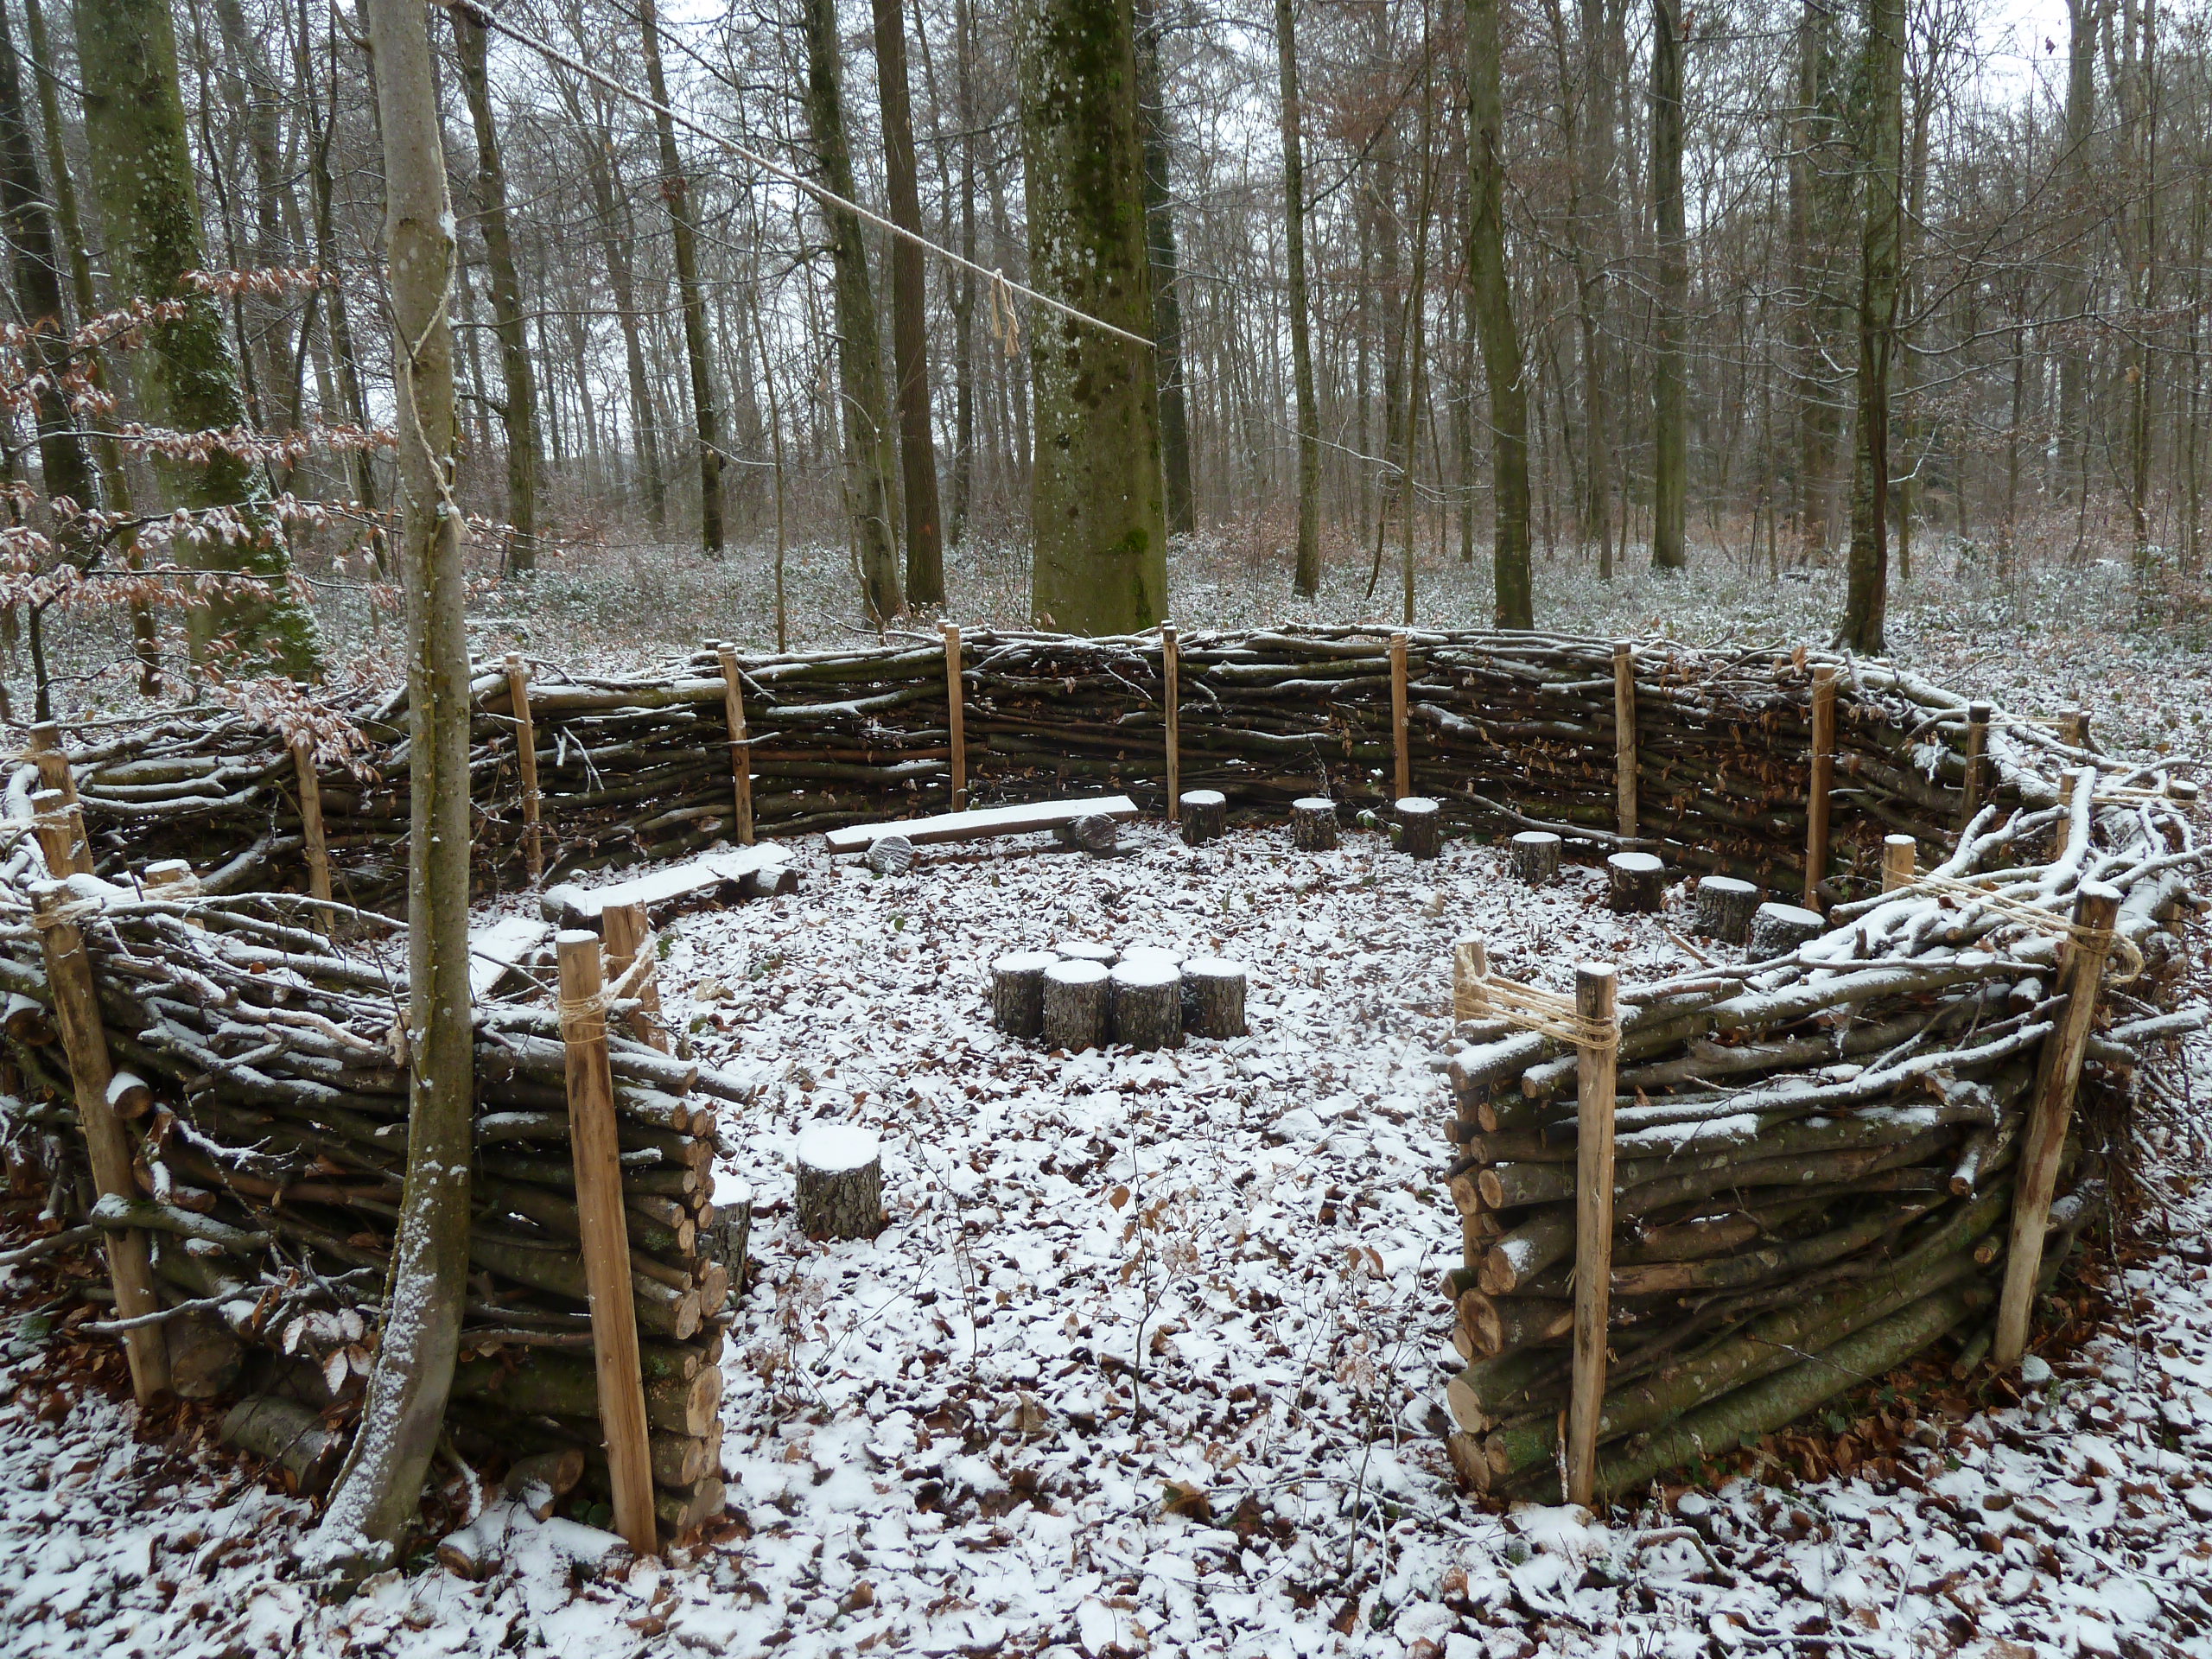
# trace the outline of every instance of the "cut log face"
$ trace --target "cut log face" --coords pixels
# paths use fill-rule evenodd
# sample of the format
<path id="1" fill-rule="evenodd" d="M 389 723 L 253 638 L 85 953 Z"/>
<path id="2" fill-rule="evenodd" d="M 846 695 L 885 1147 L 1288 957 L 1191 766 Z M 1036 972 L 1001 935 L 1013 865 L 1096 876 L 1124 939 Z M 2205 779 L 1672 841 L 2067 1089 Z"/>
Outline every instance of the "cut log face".
<path id="1" fill-rule="evenodd" d="M 324 1426 L 318 1414 L 296 1401 L 274 1395 L 255 1395 L 240 1402 L 225 1417 L 219 1433 L 224 1441 L 278 1465 L 291 1478 L 296 1491 L 304 1497 L 319 1497 L 327 1491 L 344 1452 L 346 1438 Z"/>
<path id="2" fill-rule="evenodd" d="M 1244 964 L 1231 960 L 1209 957 L 1187 960 L 1181 968 L 1181 994 L 1185 1031 L 1192 1035 L 1214 1039 L 1228 1039 L 1247 1035 L 1246 1001 L 1247 969 Z"/>
<path id="3" fill-rule="evenodd" d="M 1112 1035 L 1115 1040 L 1137 1049 L 1151 1050 L 1179 1046 L 1182 1032 L 1181 976 L 1173 962 L 1148 955 L 1125 959 L 1110 972 Z"/>
<path id="4" fill-rule="evenodd" d="M 1759 889 L 1752 883 L 1732 877 L 1709 875 L 1701 879 L 1697 893 L 1693 927 L 1699 935 L 1740 946 L 1748 941 L 1752 917 L 1762 901 Z"/>
<path id="5" fill-rule="evenodd" d="M 1522 831 L 1511 837 L 1509 858 L 1509 872 L 1513 878 L 1529 886 L 1546 886 L 1556 880 L 1560 868 L 1562 841 L 1557 834 L 1545 831 Z"/>
<path id="6" fill-rule="evenodd" d="M 864 859 L 868 868 L 880 878 L 902 874 L 913 864 L 916 850 L 912 841 L 903 835 L 893 834 L 882 836 L 870 844 Z"/>
<path id="7" fill-rule="evenodd" d="M 1187 844 L 1196 846 L 1219 836 L 1225 832 L 1227 798 L 1222 791 L 1211 790 L 1183 791 L 1178 798 L 1182 836 Z"/>
<path id="8" fill-rule="evenodd" d="M 1095 963 L 1109 969 L 1119 961 L 1121 953 L 1117 946 L 1094 941 L 1071 940 L 1056 942 L 1052 950 L 1058 959 Z"/>
<path id="9" fill-rule="evenodd" d="M 1413 859 L 1423 861 L 1437 859 L 1440 848 L 1440 814 L 1438 802 L 1426 797 L 1404 797 L 1395 803 L 1395 817 L 1400 833 L 1400 849 Z"/>
<path id="10" fill-rule="evenodd" d="M 1612 854 L 1607 860 L 1609 880 L 1607 906 L 1618 912 L 1655 912 L 1660 909 L 1667 880 L 1666 866 L 1656 855 L 1630 852 Z"/>
<path id="11" fill-rule="evenodd" d="M 1293 802 L 1290 828 L 1294 844 L 1304 851 L 1325 851 L 1335 849 L 1338 843 L 1338 827 L 1335 801 L 1325 798 L 1311 797 L 1298 799 Z"/>
<path id="12" fill-rule="evenodd" d="M 992 965 L 991 999 L 995 1027 L 1011 1037 L 1031 1039 L 1037 1038 L 1041 1031 L 1045 975 L 1060 959 L 1046 952 L 1020 952 L 999 958 Z"/>
<path id="13" fill-rule="evenodd" d="M 1076 847 L 1094 857 L 1110 856 L 1118 850 L 1118 824 L 1116 818 L 1104 813 L 1086 813 L 1054 828 L 1054 835 L 1065 844 Z"/>
<path id="14" fill-rule="evenodd" d="M 815 1124 L 801 1134 L 797 1148 L 797 1215 L 801 1230 L 811 1237 L 826 1240 L 846 1240 L 874 1236 L 882 1222 L 880 1146 L 875 1135 L 847 1123 Z"/>
<path id="15" fill-rule="evenodd" d="M 1074 1052 L 1104 1046 L 1109 1031 L 1110 977 L 1108 968 L 1096 961 L 1059 961 L 1044 973 L 1041 1038 L 1047 1048 Z"/>
<path id="16" fill-rule="evenodd" d="M 1759 962 L 1786 955 L 1827 931 L 1827 920 L 1817 912 L 1779 902 L 1769 902 L 1759 906 L 1751 917 L 1746 953 L 1749 961 Z"/>

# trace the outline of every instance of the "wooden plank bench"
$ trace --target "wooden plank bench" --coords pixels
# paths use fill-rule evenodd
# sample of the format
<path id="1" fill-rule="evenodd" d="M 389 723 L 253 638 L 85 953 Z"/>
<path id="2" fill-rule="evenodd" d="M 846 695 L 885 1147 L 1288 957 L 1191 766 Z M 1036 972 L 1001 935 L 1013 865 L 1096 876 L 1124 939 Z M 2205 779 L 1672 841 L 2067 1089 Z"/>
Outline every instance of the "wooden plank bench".
<path id="1" fill-rule="evenodd" d="M 550 923 L 527 915 L 509 916 L 485 928 L 473 931 L 470 938 L 469 984 L 473 1001 L 488 997 L 508 976 L 551 937 L 553 928 Z"/>
<path id="2" fill-rule="evenodd" d="M 830 830 L 826 838 L 831 853 L 861 852 L 880 838 L 898 834 L 917 845 L 1054 830 L 1085 817 L 1101 815 L 1122 823 L 1138 817 L 1137 805 L 1125 794 L 1077 800 L 1056 800 L 992 809 L 943 814 L 923 818 L 861 824 Z"/>
<path id="3" fill-rule="evenodd" d="M 541 912 L 556 927 L 600 929 L 604 911 L 611 906 L 642 905 L 656 925 L 667 916 L 693 905 L 735 897 L 748 890 L 787 891 L 796 884 L 796 873 L 787 869 L 790 849 L 772 842 L 729 851 L 710 853 L 607 886 L 587 889 L 567 882 L 547 889 L 541 898 Z"/>

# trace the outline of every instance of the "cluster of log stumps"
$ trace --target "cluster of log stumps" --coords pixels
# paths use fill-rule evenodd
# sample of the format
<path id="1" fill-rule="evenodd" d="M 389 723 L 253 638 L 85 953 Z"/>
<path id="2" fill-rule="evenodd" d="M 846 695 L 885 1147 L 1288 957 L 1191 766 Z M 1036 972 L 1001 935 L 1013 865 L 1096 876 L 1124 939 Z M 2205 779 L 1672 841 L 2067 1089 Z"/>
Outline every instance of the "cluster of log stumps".
<path id="1" fill-rule="evenodd" d="M 1209 957 L 1180 957 L 1164 948 L 1139 946 L 1125 949 L 1072 940 L 1047 951 L 1023 951 L 1000 957 L 991 964 L 990 1001 L 994 1025 L 1007 1035 L 1041 1043 L 1046 1049 L 1073 1052 L 1116 1043 L 1143 1051 L 1179 1046 L 1186 1035 L 1224 1039 L 1246 1034 L 1247 969 L 1241 963 Z"/>
<path id="2" fill-rule="evenodd" d="M 2176 981 L 2202 856 L 2183 852 L 2187 804 L 2164 791 L 2095 796 L 2087 771 L 2069 781 L 2064 804 L 2031 813 L 1981 812 L 1937 871 L 1918 877 L 1909 837 L 1886 848 L 1887 892 L 1821 913 L 1762 897 L 1752 883 L 1708 874 L 1696 895 L 1697 931 L 1745 947 L 1738 965 L 1710 964 L 1662 984 L 1617 988 L 1610 967 L 1586 967 L 1572 1001 L 1497 976 L 1476 940 L 1457 952 L 1448 1188 L 1460 1217 L 1463 1265 L 1445 1278 L 1463 1370 L 1449 1383 L 1452 1459 L 1465 1483 L 1496 1497 L 1598 1502 L 1751 1442 L 1948 1338 L 1957 1376 L 2021 1357 L 2036 1302 L 2106 1192 L 2100 1154 L 2073 1127 L 2084 1081 L 2125 1082 L 2145 1060 L 2145 1046 L 2202 1024 L 2196 1014 L 2137 1014 L 2097 1028 L 2107 963 L 2126 960 L 2132 1010 Z M 1550 846 L 1525 836 L 1513 848 L 1516 871 L 1541 874 Z"/>

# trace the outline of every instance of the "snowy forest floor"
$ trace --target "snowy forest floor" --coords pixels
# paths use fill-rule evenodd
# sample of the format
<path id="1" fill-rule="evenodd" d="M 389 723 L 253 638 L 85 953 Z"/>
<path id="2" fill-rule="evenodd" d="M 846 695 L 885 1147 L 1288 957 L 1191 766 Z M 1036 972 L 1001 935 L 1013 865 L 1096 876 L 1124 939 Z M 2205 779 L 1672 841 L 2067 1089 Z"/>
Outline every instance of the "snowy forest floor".
<path id="1" fill-rule="evenodd" d="M 2204 1653 L 2212 1650 L 2212 1188 L 2204 1177 L 2212 1044 L 2170 1058 L 2136 1116 L 2145 1198 L 2119 1240 L 2078 1263 L 2036 1384 L 1955 1383 L 1939 1356 L 1839 1402 L 1818 1421 L 1599 1522 L 1557 1506 L 1493 1514 L 1453 1489 L 1442 1456 L 1442 1388 L 1456 1362 L 1438 1275 L 1457 1252 L 1457 1223 L 1440 1182 L 1449 940 L 1483 931 L 1502 969 L 1560 987 L 1578 957 L 1614 957 L 1631 980 L 1681 969 L 1682 889 L 1658 919 L 1611 916 L 1586 870 L 1536 894 L 1503 881 L 1498 849 L 1463 841 L 1418 867 L 1368 833 L 1316 858 L 1266 829 L 1191 850 L 1158 825 L 1132 826 L 1125 858 L 1096 862 L 1033 842 L 925 852 L 908 874 L 882 881 L 804 842 L 799 893 L 679 921 L 664 971 L 666 1001 L 709 1062 L 758 1071 L 760 1103 L 727 1118 L 738 1148 L 723 1173 L 755 1189 L 757 1275 L 724 1355 L 729 1516 L 697 1547 L 624 1573 L 597 1566 L 581 1529 L 521 1523 L 502 1571 L 473 1584 L 419 1560 L 345 1605 L 316 1604 L 289 1563 L 312 1513 L 213 1446 L 205 1412 L 138 1421 L 111 1350 L 74 1337 L 51 1268 L 0 1273 L 0 1653 L 147 1656 L 791 1654 L 1342 1654 L 1424 1659 L 1529 1655 Z M 2211 658 L 2133 641 L 2094 571 L 2068 575 L 2024 613 L 1931 579 L 1897 622 L 1914 664 L 2031 713 L 2085 701 L 2113 747 L 2202 752 Z M 1071 937 L 1239 957 L 1253 968 L 1252 1036 L 1153 1055 L 1050 1056 L 992 1031 L 983 995 L 991 957 Z M 1684 588 L 1634 579 L 1558 626 L 1619 629 L 1669 618 L 1686 639 L 1820 637 L 1829 596 L 1800 583 Z M 790 1155 L 801 1127 L 849 1118 L 883 1135 L 889 1225 L 869 1243 L 815 1245 L 791 1225 Z M 2185 1003 L 2212 999 L 2212 954 L 2201 933 Z"/>

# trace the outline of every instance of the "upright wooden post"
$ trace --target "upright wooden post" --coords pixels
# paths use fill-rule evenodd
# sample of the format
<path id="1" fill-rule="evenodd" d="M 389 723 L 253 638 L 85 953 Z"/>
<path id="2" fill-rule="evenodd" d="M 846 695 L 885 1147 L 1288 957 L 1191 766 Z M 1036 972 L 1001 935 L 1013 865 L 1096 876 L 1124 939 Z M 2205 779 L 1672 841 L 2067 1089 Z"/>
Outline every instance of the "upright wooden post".
<path id="1" fill-rule="evenodd" d="M 2089 742 L 2089 715 L 2077 705 L 2063 710 L 2058 718 L 2058 735 L 2062 742 L 2076 748 L 2088 748 Z"/>
<path id="2" fill-rule="evenodd" d="M 295 766 L 301 807 L 305 855 L 312 897 L 327 906 L 333 896 L 324 820 L 312 741 L 303 736 L 294 737 L 290 747 Z M 320 914 L 326 932 L 334 926 L 334 914 L 326 907 Z"/>
<path id="3" fill-rule="evenodd" d="M 1487 971 L 1486 945 L 1481 935 L 1471 935 L 1454 942 L 1452 967 L 1452 1016 L 1455 1026 L 1460 1020 L 1485 1016 L 1489 1011 L 1489 1000 L 1482 981 Z M 1478 1188 L 1474 1195 L 1477 1209 L 1461 1208 L 1464 1268 L 1471 1272 L 1477 1268 L 1489 1245 L 1480 1220 Z M 1455 1095 L 1453 1142 L 1455 1148 L 1466 1147 L 1480 1131 L 1479 1103 L 1474 1098 Z"/>
<path id="4" fill-rule="evenodd" d="M 620 979 L 640 957 L 655 951 L 656 941 L 642 903 L 605 906 L 601 914 L 606 971 L 611 978 Z M 648 968 L 634 994 L 642 1007 L 626 1018 L 632 1033 L 639 1040 L 667 1052 L 672 1046 L 662 1020 L 656 966 Z"/>
<path id="5" fill-rule="evenodd" d="M 1567 1453 L 1567 1500 L 1587 1506 L 1595 1505 L 1598 1433 L 1607 1376 L 1607 1335 L 1614 1201 L 1614 1099 L 1618 1060 L 1618 1034 L 1578 1043 L 1579 1069 L 1573 1344 Z M 1576 969 L 1576 1007 L 1582 1020 L 1611 1027 L 1615 1018 L 1618 974 L 1611 963 L 1584 963 Z"/>
<path id="6" fill-rule="evenodd" d="M 725 704 L 734 795 L 734 838 L 741 845 L 752 845 L 755 840 L 749 741 L 743 702 L 741 675 L 733 642 L 721 642 L 716 648 L 725 690 Z"/>
<path id="7" fill-rule="evenodd" d="M 59 790 L 71 804 L 79 800 L 70 756 L 60 743 L 59 725 L 52 721 L 36 723 L 29 728 L 29 756 L 38 770 L 41 788 Z"/>
<path id="8" fill-rule="evenodd" d="M 1959 823 L 1961 830 L 1969 823 L 1981 806 L 1986 790 L 1984 773 L 1990 723 L 1994 713 L 1992 704 L 1978 702 L 1969 704 L 1964 775 L 1964 798 Z"/>
<path id="9" fill-rule="evenodd" d="M 649 1443 L 607 1037 L 600 938 L 587 930 L 567 930 L 556 935 L 562 1027 L 577 1213 L 590 1314 L 601 1420 L 607 1446 L 615 1529 L 640 1556 L 653 1554 L 657 1541 Z"/>
<path id="10" fill-rule="evenodd" d="M 1413 794 L 1410 757 L 1408 744 L 1408 636 L 1402 631 L 1391 634 L 1389 649 L 1395 771 L 1393 802 Z"/>
<path id="11" fill-rule="evenodd" d="M 1835 753 L 1838 670 L 1833 664 L 1820 664 L 1814 669 L 1811 707 L 1812 748 L 1808 809 L 1808 837 L 1803 905 L 1806 909 L 1820 911 L 1819 887 L 1825 875 L 1829 858 L 1831 836 L 1830 812 Z"/>
<path id="12" fill-rule="evenodd" d="M 78 873 L 92 873 L 80 806 L 56 789 L 42 788 L 32 793 L 33 826 L 50 876 L 59 879 Z"/>
<path id="13" fill-rule="evenodd" d="M 518 653 L 507 653 L 504 664 L 510 694 L 511 713 L 515 722 L 517 750 L 524 825 L 524 848 L 528 877 L 533 884 L 542 880 L 543 867 L 540 821 L 541 802 L 533 723 L 529 703 L 529 672 Z"/>
<path id="14" fill-rule="evenodd" d="M 1633 646 L 1624 641 L 1613 645 L 1618 834 L 1625 837 L 1635 838 L 1638 832 L 1637 736 Z"/>
<path id="15" fill-rule="evenodd" d="M 1171 823 L 1180 822 L 1179 759 L 1179 665 L 1178 631 L 1171 620 L 1161 623 L 1161 643 L 1166 778 L 1166 819 Z"/>
<path id="16" fill-rule="evenodd" d="M 951 810 L 965 810 L 968 804 L 964 737 L 964 688 L 960 629 L 957 624 L 948 622 L 942 625 L 945 652 L 949 712 L 949 739 L 951 780 Z"/>
<path id="17" fill-rule="evenodd" d="M 69 891 L 59 882 L 43 882 L 30 888 L 35 925 L 40 933 L 48 982 L 71 1075 L 74 1100 L 96 1188 L 102 1197 L 138 1198 L 130 1139 L 109 1101 L 112 1068 L 89 959 L 79 929 L 60 913 Z M 141 1230 L 109 1231 L 105 1247 L 118 1317 L 132 1319 L 158 1312 L 146 1235 Z M 127 1331 L 124 1338 L 137 1401 L 143 1408 L 171 1387 L 166 1337 L 157 1323 Z"/>
<path id="18" fill-rule="evenodd" d="M 1885 893 L 1910 887 L 1916 877 L 1916 842 L 1911 836 L 1894 834 L 1885 837 L 1882 859 L 1882 889 Z"/>
<path id="19" fill-rule="evenodd" d="M 2107 883 L 2084 881 L 2076 894 L 2073 921 L 2080 931 L 2068 938 L 2060 986 L 2067 1000 L 2054 1031 L 2045 1037 L 2015 1179 L 2010 1242 L 1993 1339 L 1993 1357 L 1999 1369 L 2012 1366 L 2024 1351 L 2051 1203 L 2107 958 L 2111 950 L 2121 893 Z"/>

